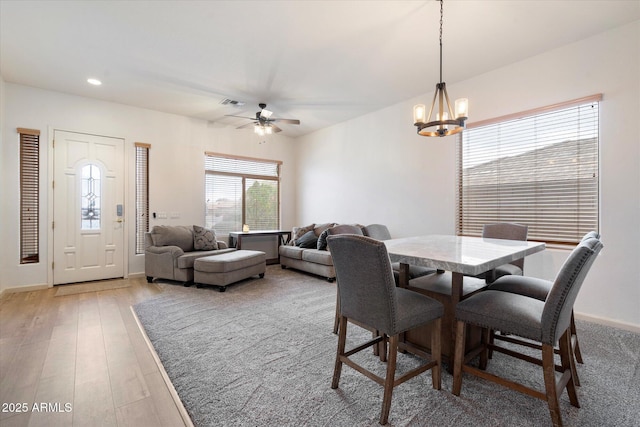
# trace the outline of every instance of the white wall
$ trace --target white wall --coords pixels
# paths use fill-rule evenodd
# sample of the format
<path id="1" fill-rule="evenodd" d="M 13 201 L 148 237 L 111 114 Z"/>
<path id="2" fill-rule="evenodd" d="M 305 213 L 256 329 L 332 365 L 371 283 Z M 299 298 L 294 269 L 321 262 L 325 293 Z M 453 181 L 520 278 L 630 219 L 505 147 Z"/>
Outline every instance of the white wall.
<path id="1" fill-rule="evenodd" d="M 270 136 L 268 142 L 261 145 L 252 132 L 211 125 L 205 121 L 13 84 L 5 82 L 3 92 L 4 122 L 0 155 L 3 160 L 1 174 L 4 195 L 0 213 L 2 220 L 0 239 L 4 244 L 0 245 L 0 290 L 25 286 L 50 284 L 49 267 L 52 261 L 50 236 L 51 212 L 51 139 L 54 128 L 123 138 L 125 142 L 126 185 L 125 218 L 127 225 L 128 274 L 144 273 L 144 257 L 135 253 L 135 183 L 134 178 L 135 142 L 150 143 L 150 211 L 180 212 L 180 218 L 151 220 L 151 226 L 159 224 L 204 224 L 204 152 L 209 151 L 282 161 L 281 216 L 282 226 L 288 228 L 294 224 L 295 170 L 293 143 L 290 138 L 278 135 Z M 41 262 L 37 264 L 19 265 L 19 136 L 16 131 L 17 126 L 41 130 L 41 173 L 40 244 Z"/>
<path id="2" fill-rule="evenodd" d="M 640 21 L 450 86 L 448 90 L 452 98 L 464 96 L 470 100 L 470 122 L 491 118 L 599 93 L 604 96 L 601 106 L 600 174 L 600 229 L 605 247 L 582 288 L 574 310 L 579 314 L 640 328 L 640 154 L 640 45 Z M 419 102 L 429 103 L 433 96 L 431 92 L 365 116 L 301 137 L 297 147 L 299 191 L 297 202 L 299 224 L 330 221 L 387 224 L 395 237 L 422 234 L 455 232 L 455 158 L 454 137 L 428 138 L 417 136 L 412 123 L 412 105 Z M 550 249 L 526 259 L 525 274 L 550 279 L 554 277 L 569 251 Z"/>

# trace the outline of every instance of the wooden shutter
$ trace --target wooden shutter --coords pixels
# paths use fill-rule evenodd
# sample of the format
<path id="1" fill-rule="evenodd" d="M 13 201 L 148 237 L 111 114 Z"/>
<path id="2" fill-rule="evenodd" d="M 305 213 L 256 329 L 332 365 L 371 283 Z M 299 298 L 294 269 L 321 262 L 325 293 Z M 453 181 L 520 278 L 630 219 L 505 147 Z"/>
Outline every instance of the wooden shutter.
<path id="1" fill-rule="evenodd" d="M 39 141 L 40 131 L 31 129 L 19 128 L 17 130 L 20 135 L 20 264 L 39 263 Z"/>

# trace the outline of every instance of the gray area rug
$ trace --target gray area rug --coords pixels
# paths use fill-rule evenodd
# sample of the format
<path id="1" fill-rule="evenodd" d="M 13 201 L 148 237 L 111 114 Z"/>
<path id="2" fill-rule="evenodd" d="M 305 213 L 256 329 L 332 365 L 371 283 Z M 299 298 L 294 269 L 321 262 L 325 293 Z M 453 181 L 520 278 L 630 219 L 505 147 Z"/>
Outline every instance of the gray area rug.
<path id="1" fill-rule="evenodd" d="M 338 337 L 332 333 L 335 304 L 335 285 L 321 279 L 275 265 L 268 267 L 265 279 L 250 279 L 229 287 L 224 294 L 212 288 L 185 288 L 175 284 L 163 284 L 163 294 L 133 307 L 195 426 L 377 426 L 382 400 L 382 387 L 347 366 L 343 367 L 339 390 L 330 389 Z M 579 320 L 577 326 L 585 364 L 578 366 L 582 386 L 577 389 L 581 408 L 572 407 L 565 392 L 560 400 L 563 420 L 567 426 L 640 426 L 640 335 Z M 464 376 L 461 397 L 451 395 L 452 376 L 444 371 L 441 391 L 432 390 L 429 371 L 405 383 L 394 390 L 389 422 L 390 426 L 537 426 L 551 425 L 547 403 L 474 377 Z M 490 362 L 488 370 L 500 373 L 544 391 L 541 369 L 498 353 Z M 366 350 L 360 360 L 379 374 L 384 374 L 385 365 Z M 369 337 L 368 332 L 350 325 L 347 347 Z M 420 362 L 410 355 L 399 355 L 398 366 L 401 373 Z"/>

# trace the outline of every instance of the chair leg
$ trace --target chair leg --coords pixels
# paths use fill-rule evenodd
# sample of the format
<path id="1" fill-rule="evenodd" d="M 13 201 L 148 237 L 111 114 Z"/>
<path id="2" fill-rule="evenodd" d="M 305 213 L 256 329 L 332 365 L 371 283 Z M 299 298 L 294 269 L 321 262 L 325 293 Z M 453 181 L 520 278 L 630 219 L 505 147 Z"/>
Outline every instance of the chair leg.
<path id="1" fill-rule="evenodd" d="M 380 419 L 379 423 L 383 425 L 387 424 L 391 403 L 394 385 L 396 365 L 398 342 L 398 335 L 394 335 L 388 338 L 390 342 L 389 349 L 389 355 L 387 365 L 387 371 L 384 386 L 384 394 Z"/>
<path id="2" fill-rule="evenodd" d="M 340 378 L 341 374 L 342 363 L 341 358 L 345 353 L 345 348 L 347 329 L 347 318 L 343 316 L 340 316 L 340 322 L 337 352 L 331 388 L 334 389 L 338 388 Z"/>
<path id="3" fill-rule="evenodd" d="M 573 377 L 576 369 L 575 362 L 572 352 L 571 334 L 570 329 L 567 329 L 560 339 L 559 341 L 561 364 L 563 371 L 571 370 L 571 376 L 566 385 L 567 391 L 571 404 L 575 407 L 580 407 L 575 386 L 579 385 L 576 381 L 577 377 Z"/>
<path id="4" fill-rule="evenodd" d="M 578 363 L 583 364 L 583 360 L 579 344 L 575 322 L 574 313 L 572 309 L 571 317 L 571 321 L 570 325 L 571 335 L 574 339 L 575 340 L 575 344 L 573 347 L 573 352 L 575 356 L 575 359 Z"/>
<path id="5" fill-rule="evenodd" d="M 441 349 L 441 317 L 432 322 L 431 337 L 431 356 L 432 360 L 436 362 L 436 365 L 431 368 L 432 378 L 432 384 L 434 389 L 439 390 L 441 389 L 441 368 L 442 364 Z"/>
<path id="6" fill-rule="evenodd" d="M 543 370 L 547 401 L 553 425 L 556 426 L 562 426 L 562 422 L 559 404 L 559 400 L 556 387 L 554 352 L 553 346 L 543 343 L 542 348 Z"/>
<path id="7" fill-rule="evenodd" d="M 489 351 L 488 349 L 488 345 L 491 339 L 491 333 L 492 331 L 487 328 L 483 328 L 481 334 L 481 342 L 482 350 L 480 354 L 479 367 L 482 370 L 486 370 L 488 363 L 488 355 Z"/>
<path id="8" fill-rule="evenodd" d="M 334 320 L 333 333 L 338 335 L 338 331 L 340 322 L 340 302 L 339 295 L 337 292 L 337 287 L 336 290 L 336 296 L 337 294 L 336 301 L 336 308 Z"/>
<path id="9" fill-rule="evenodd" d="M 465 323 L 461 320 L 457 321 L 456 332 L 454 359 L 454 366 L 453 381 L 452 394 L 459 396 L 461 391 L 462 375 L 462 368 L 464 356 L 465 336 Z"/>

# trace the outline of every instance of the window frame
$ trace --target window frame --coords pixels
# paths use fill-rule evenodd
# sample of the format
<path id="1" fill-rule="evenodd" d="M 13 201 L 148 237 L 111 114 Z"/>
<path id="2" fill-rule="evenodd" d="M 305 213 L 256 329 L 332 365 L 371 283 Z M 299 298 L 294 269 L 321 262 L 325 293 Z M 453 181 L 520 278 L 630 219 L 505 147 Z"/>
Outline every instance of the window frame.
<path id="1" fill-rule="evenodd" d="M 243 225 L 247 223 L 247 180 L 254 180 L 273 181 L 277 184 L 276 195 L 277 199 L 275 216 L 276 224 L 276 229 L 280 228 L 281 180 L 281 167 L 283 162 L 279 160 L 265 159 L 211 152 L 205 152 L 205 207 L 205 223 L 207 227 L 216 228 L 213 219 L 213 210 L 208 208 L 208 199 L 209 189 L 208 176 L 224 176 L 236 178 L 240 178 L 241 182 L 241 222 L 239 230 L 229 230 L 232 231 L 240 231 Z M 245 162 L 275 166 L 275 176 L 256 173 L 238 172 L 234 171 L 209 169 L 207 165 L 208 161 L 214 161 L 213 158 L 224 159 L 231 162 L 236 161 L 240 164 Z M 220 230 L 221 234 L 224 235 L 224 231 Z"/>
<path id="2" fill-rule="evenodd" d="M 135 196 L 136 218 L 135 224 L 136 236 L 136 254 L 145 254 L 145 233 L 149 231 L 149 157 L 151 145 L 146 143 L 139 142 L 135 142 Z"/>
<path id="3" fill-rule="evenodd" d="M 481 236 L 481 227 L 475 223 L 482 222 L 483 213 L 477 213 L 482 210 L 490 212 L 486 214 L 488 218 L 494 217 L 495 221 L 489 220 L 485 222 L 518 222 L 529 225 L 529 239 L 546 242 L 547 244 L 560 246 L 575 245 L 581 238 L 580 231 L 576 230 L 575 235 L 569 236 L 560 236 L 556 239 L 550 237 L 554 228 L 561 229 L 560 222 L 547 226 L 543 226 L 544 221 L 542 216 L 528 223 L 519 218 L 517 212 L 511 216 L 501 217 L 500 208 L 477 207 L 475 214 L 473 206 L 469 208 L 469 200 L 474 200 L 479 203 L 480 199 L 465 199 L 465 186 L 463 172 L 464 153 L 463 148 L 463 138 L 467 132 L 501 124 L 506 125 L 517 122 L 521 119 L 530 120 L 534 118 L 541 120 L 553 113 L 575 108 L 577 116 L 576 123 L 582 124 L 579 107 L 595 104 L 598 108 L 595 117 L 590 123 L 595 146 L 593 150 L 595 160 L 586 164 L 592 168 L 588 171 L 593 171 L 595 180 L 591 185 L 596 187 L 593 196 L 596 202 L 591 204 L 592 224 L 595 220 L 595 228 L 599 229 L 600 217 L 600 185 L 599 181 L 600 149 L 599 111 L 602 94 L 593 95 L 534 109 L 477 122 L 469 124 L 466 131 L 456 137 L 456 177 L 457 181 L 456 216 L 456 235 Z M 535 132 L 540 127 L 535 124 L 526 131 L 532 141 L 531 146 L 539 144 L 540 150 L 551 145 L 552 137 L 547 138 L 539 137 Z M 496 193 L 501 196 L 511 183 L 503 180 L 496 183 Z M 497 149 L 502 155 L 496 157 L 496 162 L 506 158 L 506 153 L 513 149 L 513 145 Z M 537 179 L 530 182 L 536 187 L 543 187 L 544 181 Z M 524 166 L 530 166 L 531 170 L 536 170 L 536 166 L 529 163 Z M 580 208 L 582 194 L 576 197 Z M 575 141 L 584 141 L 585 137 L 580 136 Z M 537 203 L 541 200 L 537 195 L 533 198 Z M 569 191 L 570 187 L 560 187 L 565 191 Z M 559 213 L 558 207 L 550 212 Z M 562 201 L 562 196 L 558 195 L 557 200 Z M 516 158 L 520 154 L 516 154 L 511 157 Z M 497 206 L 500 199 L 495 199 Z M 581 181 L 578 176 L 576 182 Z M 569 111 L 566 116 L 571 116 Z M 484 139 L 489 142 L 489 137 Z M 497 172 L 498 177 L 502 172 Z M 580 217 L 577 212 L 575 216 Z"/>

